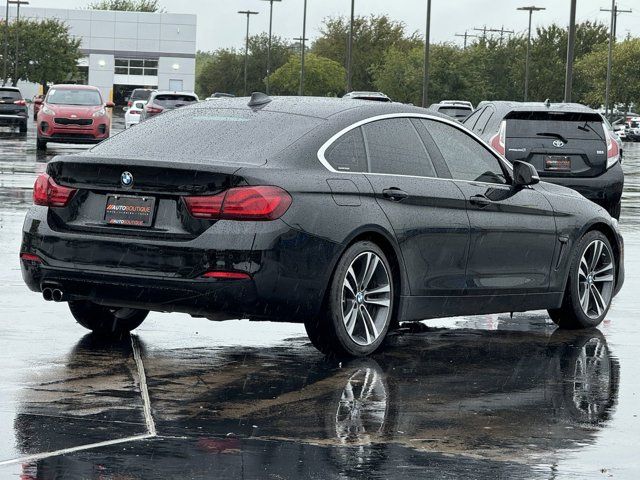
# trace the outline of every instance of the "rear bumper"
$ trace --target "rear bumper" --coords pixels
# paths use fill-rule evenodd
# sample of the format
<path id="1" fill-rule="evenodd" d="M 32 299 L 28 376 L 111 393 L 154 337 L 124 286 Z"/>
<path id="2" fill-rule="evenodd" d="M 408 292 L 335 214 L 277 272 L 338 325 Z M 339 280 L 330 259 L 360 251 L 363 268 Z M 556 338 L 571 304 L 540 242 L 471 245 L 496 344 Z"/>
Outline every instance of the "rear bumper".
<path id="1" fill-rule="evenodd" d="M 588 199 L 608 210 L 615 206 L 621 199 L 624 183 L 624 175 L 620 163 L 618 163 L 598 177 L 541 177 L 541 180 L 570 188 L 578 192 Z"/>
<path id="2" fill-rule="evenodd" d="M 341 245 L 293 229 L 280 220 L 269 222 L 241 222 L 219 221 L 197 238 L 185 241 L 152 240 L 127 236 L 54 231 L 48 223 L 46 207 L 32 207 L 25 219 L 21 252 L 39 255 L 43 263 L 21 260 L 24 281 L 32 291 L 40 292 L 45 287 L 61 288 L 68 300 L 87 299 L 101 304 L 170 312 L 174 311 L 206 316 L 214 319 L 249 318 L 298 322 L 318 314 L 335 260 L 341 251 Z M 212 270 L 246 271 L 252 278 L 245 280 L 226 280 L 202 278 L 203 273 Z"/>
<path id="3" fill-rule="evenodd" d="M 14 125 L 26 122 L 28 115 L 26 111 L 23 115 L 18 114 L 6 115 L 0 114 L 0 125 Z"/>

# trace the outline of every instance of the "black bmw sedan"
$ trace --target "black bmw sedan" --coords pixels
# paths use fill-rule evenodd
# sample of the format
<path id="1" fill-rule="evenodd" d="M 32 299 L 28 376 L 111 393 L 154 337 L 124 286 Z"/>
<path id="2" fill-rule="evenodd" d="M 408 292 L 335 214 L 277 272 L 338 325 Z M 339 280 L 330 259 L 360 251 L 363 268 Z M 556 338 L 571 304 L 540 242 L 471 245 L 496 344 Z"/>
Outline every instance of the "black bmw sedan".
<path id="1" fill-rule="evenodd" d="M 55 157 L 34 183 L 34 204 L 25 219 L 20 257 L 24 281 L 47 300 L 68 302 L 72 316 L 84 327 L 104 336 L 121 336 L 140 325 L 150 310 L 168 312 L 180 311 L 216 320 L 244 318 L 304 323 L 312 343 L 322 352 L 356 356 L 374 353 L 398 322 L 448 316 L 547 309 L 552 320 L 562 328 L 594 327 L 603 320 L 624 279 L 623 242 L 617 224 L 605 211 L 568 188 L 540 182 L 534 167 L 524 162 L 508 163 L 462 125 L 425 110 L 400 104 L 313 98 L 272 98 L 256 93 L 251 97 L 201 103 L 170 112 L 110 138 L 83 154 Z"/>

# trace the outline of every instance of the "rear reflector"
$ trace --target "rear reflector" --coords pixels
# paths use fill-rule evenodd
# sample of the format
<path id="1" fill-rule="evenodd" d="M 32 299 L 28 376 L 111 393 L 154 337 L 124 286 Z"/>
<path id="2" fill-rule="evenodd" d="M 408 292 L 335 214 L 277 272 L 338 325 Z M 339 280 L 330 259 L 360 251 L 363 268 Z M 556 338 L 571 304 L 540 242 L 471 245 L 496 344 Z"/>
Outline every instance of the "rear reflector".
<path id="1" fill-rule="evenodd" d="M 53 207 L 62 207 L 66 206 L 75 193 L 75 189 L 70 188 L 58 185 L 48 174 L 42 173 L 37 178 L 34 185 L 33 194 L 33 198 L 34 204 L 39 205 Z"/>
<path id="2" fill-rule="evenodd" d="M 26 261 L 28 261 L 38 263 L 43 263 L 43 261 L 38 255 L 29 253 L 21 253 L 20 255 L 20 259 Z"/>
<path id="3" fill-rule="evenodd" d="M 220 279 L 224 279 L 243 280 L 251 278 L 249 274 L 244 272 L 224 271 L 212 271 L 204 273 L 203 277 L 208 278 Z"/>
<path id="4" fill-rule="evenodd" d="M 292 200 L 288 192 L 278 187 L 270 186 L 248 186 L 233 188 L 214 196 L 189 196 L 183 197 L 187 208 L 191 215 L 197 218 L 210 219 L 249 220 L 263 221 L 280 218 L 287 210 L 291 204 Z"/>

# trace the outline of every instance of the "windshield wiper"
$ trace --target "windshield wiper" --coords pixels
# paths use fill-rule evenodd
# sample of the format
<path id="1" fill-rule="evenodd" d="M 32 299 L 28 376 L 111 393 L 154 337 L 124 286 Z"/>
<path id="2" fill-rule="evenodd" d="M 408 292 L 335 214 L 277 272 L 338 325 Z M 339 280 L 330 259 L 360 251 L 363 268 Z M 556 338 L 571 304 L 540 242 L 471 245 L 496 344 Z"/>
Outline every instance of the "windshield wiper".
<path id="1" fill-rule="evenodd" d="M 552 132 L 540 132 L 535 135 L 539 136 L 550 137 L 559 139 L 565 143 L 565 144 L 568 143 L 568 140 L 560 134 Z"/>
<path id="2" fill-rule="evenodd" d="M 582 131 L 589 132 L 587 131 L 591 131 L 597 135 L 600 140 L 604 140 L 604 139 L 588 122 L 584 122 L 586 123 L 582 126 L 578 126 L 577 128 Z"/>

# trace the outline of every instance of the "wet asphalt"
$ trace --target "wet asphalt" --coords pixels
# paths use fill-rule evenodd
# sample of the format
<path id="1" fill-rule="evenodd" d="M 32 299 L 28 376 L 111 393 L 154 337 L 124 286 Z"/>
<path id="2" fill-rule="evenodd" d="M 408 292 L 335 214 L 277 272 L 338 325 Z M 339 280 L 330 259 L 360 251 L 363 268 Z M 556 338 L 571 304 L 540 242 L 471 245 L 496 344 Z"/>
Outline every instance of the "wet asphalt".
<path id="1" fill-rule="evenodd" d="M 55 154 L 79 151 L 87 147 L 51 145 L 47 154 L 37 154 L 32 124 L 26 137 L 6 130 L 0 131 L 0 266 L 0 402 L 0 478 L 41 479 L 139 479 L 162 478 L 288 479 L 527 478 L 637 478 L 640 474 L 640 326 L 638 320 L 640 298 L 640 144 L 625 144 L 624 168 L 626 177 L 621 223 L 626 243 L 626 283 L 600 329 L 580 332 L 558 332 L 543 312 L 445 319 L 404 326 L 390 338 L 388 348 L 371 358 L 338 363 L 326 360 L 309 344 L 301 325 L 233 321 L 216 323 L 179 314 L 152 314 L 130 339 L 114 344 L 99 342 L 74 322 L 65 305 L 46 302 L 23 286 L 18 261 L 21 222 L 30 204 L 33 180 Z M 115 118 L 114 130 L 122 129 L 122 118 Z"/>

